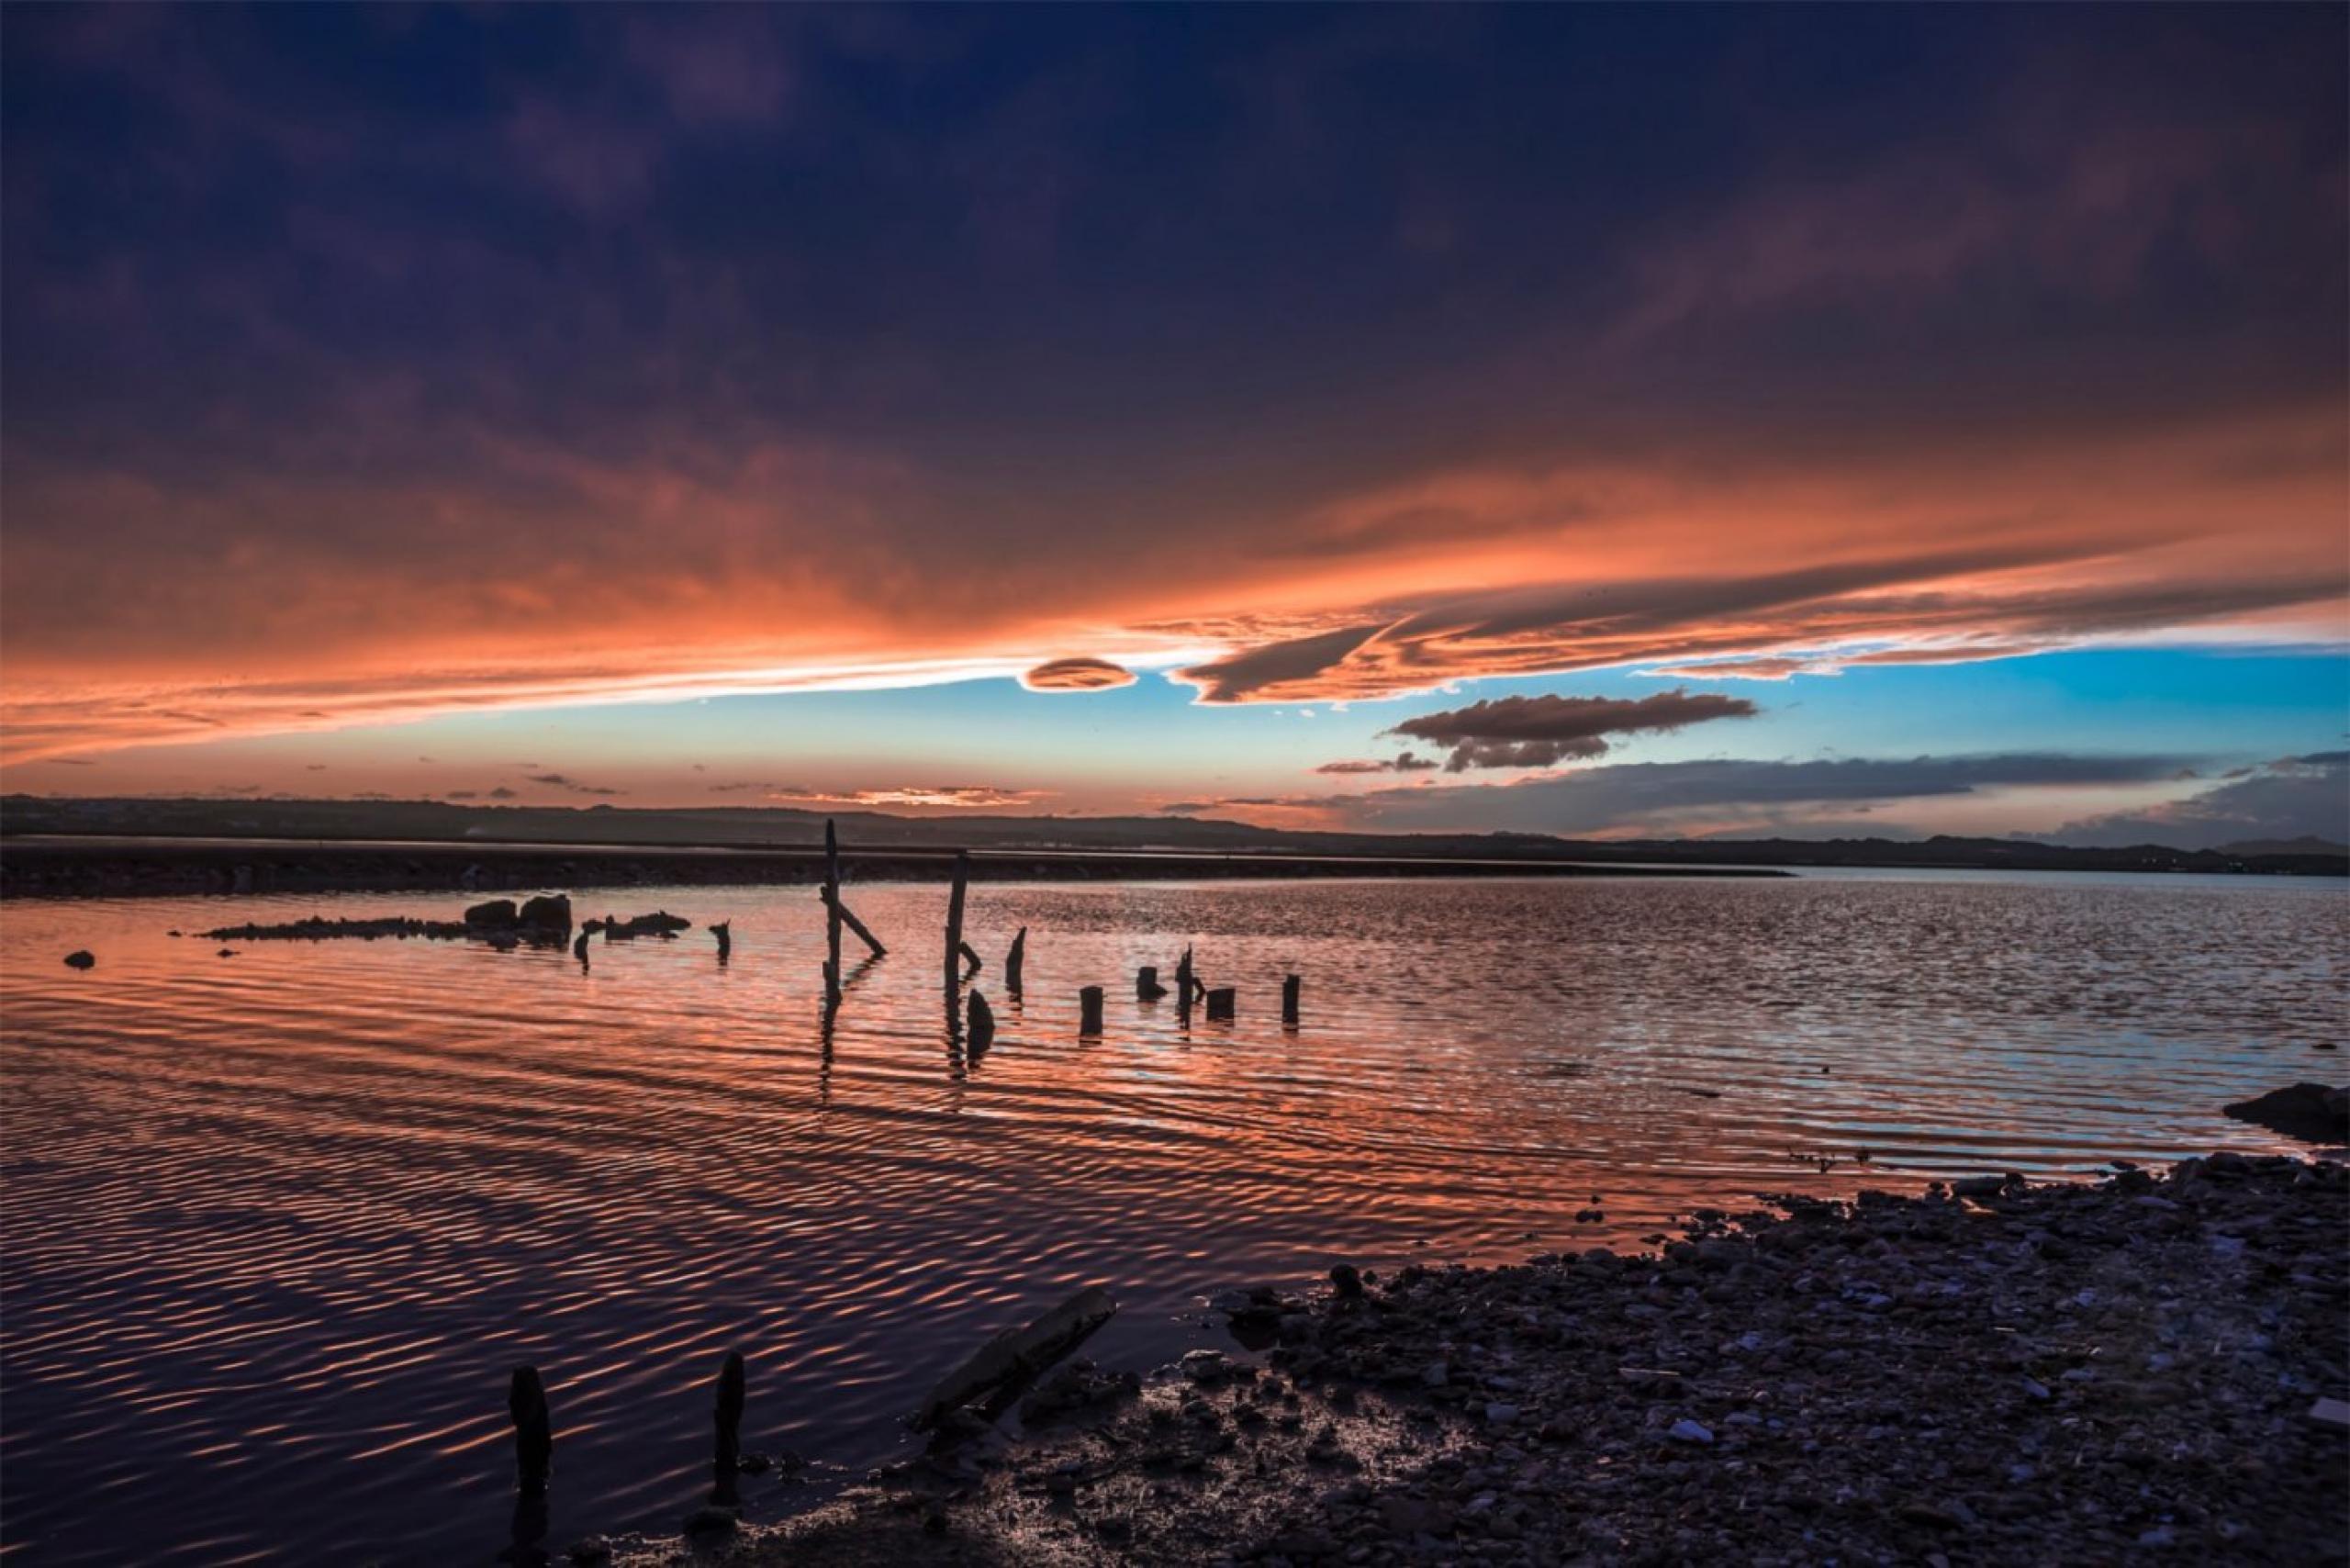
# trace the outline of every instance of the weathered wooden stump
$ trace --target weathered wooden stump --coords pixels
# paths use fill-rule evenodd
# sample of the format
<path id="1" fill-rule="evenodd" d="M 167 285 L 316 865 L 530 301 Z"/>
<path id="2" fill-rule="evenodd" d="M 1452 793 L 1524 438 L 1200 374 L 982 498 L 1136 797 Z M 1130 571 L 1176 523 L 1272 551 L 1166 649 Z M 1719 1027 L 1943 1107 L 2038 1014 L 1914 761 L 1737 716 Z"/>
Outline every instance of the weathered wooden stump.
<path id="1" fill-rule="evenodd" d="M 1166 988 L 1158 981 L 1158 971 L 1156 966 L 1143 966 L 1137 969 L 1136 989 L 1137 999 L 1147 1002 L 1162 999 L 1167 993 Z"/>
<path id="2" fill-rule="evenodd" d="M 1281 1020 L 1284 1025 L 1293 1025 L 1299 1023 L 1302 982 L 1299 976 L 1292 974 L 1284 977 L 1281 993 Z"/>
<path id="3" fill-rule="evenodd" d="M 728 1505 L 736 1501 L 736 1477 L 740 1457 L 739 1427 L 744 1409 L 746 1394 L 745 1363 L 739 1352 L 730 1352 L 722 1364 L 716 1386 L 715 1415 L 715 1441 L 712 1501 Z"/>
<path id="4" fill-rule="evenodd" d="M 958 990 L 963 977 L 961 971 L 963 953 L 968 949 L 963 935 L 968 859 L 968 852 L 957 851 L 954 861 L 946 933 L 944 976 L 945 984 L 950 996 Z"/>
<path id="5" fill-rule="evenodd" d="M 991 1008 L 982 993 L 973 991 L 967 998 L 968 1012 L 966 1034 L 969 1051 L 974 1055 L 984 1052 L 991 1043 L 995 1030 L 995 1023 Z"/>
<path id="6" fill-rule="evenodd" d="M 540 1375 L 534 1366 L 514 1367 L 509 1382 L 509 1405 L 515 1433 L 519 1487 L 527 1495 L 543 1494 L 547 1487 L 552 1458 L 551 1416 Z"/>
<path id="7" fill-rule="evenodd" d="M 840 869 L 838 842 L 834 822 L 827 818 L 825 828 L 826 874 L 822 896 L 827 911 L 827 956 L 824 965 L 825 995 L 827 1007 L 837 1007 L 841 999 L 841 947 L 842 909 L 840 900 Z"/>
<path id="8" fill-rule="evenodd" d="M 1006 991 L 1016 997 L 1023 991 L 1023 971 L 1026 926 L 1022 926 L 1018 931 L 1006 955 L 1004 977 Z"/>
<path id="9" fill-rule="evenodd" d="M 1192 950 L 1187 946 L 1176 969 L 1176 987 L 1179 1014 L 1183 1022 L 1188 1023 L 1195 991 L 1199 984 L 1193 971 Z"/>
<path id="10" fill-rule="evenodd" d="M 1080 1035 L 1098 1036 L 1103 1032 L 1103 988 L 1097 986 L 1081 988 L 1080 994 Z"/>
<path id="11" fill-rule="evenodd" d="M 1206 1017 L 1211 1021 L 1230 1021 L 1235 1017 L 1237 994 L 1235 988 L 1220 988 L 1204 992 Z"/>
<path id="12" fill-rule="evenodd" d="M 731 956 L 731 923 L 715 923 L 709 928 L 716 941 L 718 960 L 722 964 L 726 963 Z"/>
<path id="13" fill-rule="evenodd" d="M 589 930 L 583 928 L 572 945 L 572 951 L 585 970 L 589 966 L 588 945 Z"/>

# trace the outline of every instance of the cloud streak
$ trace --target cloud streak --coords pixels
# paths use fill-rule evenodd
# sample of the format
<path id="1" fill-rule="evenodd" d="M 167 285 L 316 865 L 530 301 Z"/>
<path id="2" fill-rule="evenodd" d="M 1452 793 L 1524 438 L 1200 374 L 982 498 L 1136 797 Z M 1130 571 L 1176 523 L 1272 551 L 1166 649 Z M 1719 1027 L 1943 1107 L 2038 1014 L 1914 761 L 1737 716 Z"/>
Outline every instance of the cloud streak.
<path id="1" fill-rule="evenodd" d="M 1427 741 L 1449 750 L 1446 771 L 1504 767 L 1549 767 L 1570 759 L 1588 760 L 1608 753 L 1612 736 L 1673 732 L 1695 723 L 1755 715 L 1755 704 L 1743 699 L 1679 689 L 1642 699 L 1626 700 L 1546 695 L 1481 700 L 1467 707 L 1421 715 L 1395 726 L 1391 733 Z"/>

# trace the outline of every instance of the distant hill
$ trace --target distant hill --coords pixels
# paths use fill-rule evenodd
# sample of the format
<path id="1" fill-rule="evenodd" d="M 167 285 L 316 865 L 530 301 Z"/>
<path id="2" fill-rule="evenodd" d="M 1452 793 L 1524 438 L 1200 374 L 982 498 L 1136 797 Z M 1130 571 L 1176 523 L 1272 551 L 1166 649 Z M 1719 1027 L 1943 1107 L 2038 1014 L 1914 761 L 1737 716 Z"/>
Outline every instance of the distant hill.
<path id="1" fill-rule="evenodd" d="M 2306 834 L 2290 840 L 2247 840 L 2217 846 L 2216 853 L 2238 857 L 2261 857 L 2297 856 L 2350 857 L 2350 846 Z"/>
<path id="2" fill-rule="evenodd" d="M 872 848 L 944 847 L 1371 855 L 1682 865 L 2243 872 L 2350 876 L 2350 848 L 2314 838 L 2197 851 L 2151 845 L 2117 848 L 2077 847 L 2019 840 L 1942 836 L 1923 839 L 1578 840 L 1532 834 L 1388 834 L 1287 830 L 1189 816 L 903 816 L 867 811 L 828 812 L 777 807 L 669 809 L 485 805 L 430 801 L 365 801 L 76 799 L 13 795 L 0 799 L 0 834 L 108 834 L 164 836 L 779 847 L 816 845 L 828 816 L 851 845 Z"/>

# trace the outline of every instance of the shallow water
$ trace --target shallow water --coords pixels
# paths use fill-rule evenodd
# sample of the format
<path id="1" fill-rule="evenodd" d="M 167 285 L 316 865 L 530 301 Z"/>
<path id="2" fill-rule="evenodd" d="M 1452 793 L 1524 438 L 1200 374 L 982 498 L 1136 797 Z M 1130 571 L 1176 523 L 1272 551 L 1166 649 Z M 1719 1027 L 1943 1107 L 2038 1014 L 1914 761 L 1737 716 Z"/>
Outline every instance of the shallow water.
<path id="1" fill-rule="evenodd" d="M 1126 1309 L 1092 1351 L 1142 1366 L 1207 1339 L 1199 1304 L 1220 1286 L 1423 1258 L 1494 1260 L 1650 1234 L 1695 1204 L 1746 1205 L 1758 1190 L 1845 1193 L 1986 1169 L 2052 1173 L 2276 1142 L 2217 1114 L 2221 1103 L 2336 1068 L 2350 905 L 2339 882 L 1960 875 L 1704 881 L 1315 882 L 975 887 L 968 921 L 1000 1036 L 978 1061 L 950 1046 L 939 955 L 943 888 L 864 886 L 851 902 L 896 951 L 861 974 L 830 1037 L 820 1025 L 821 909 L 809 889 L 589 892 L 580 909 L 733 920 L 733 961 L 721 969 L 705 932 L 563 954 L 426 942 L 243 943 L 225 960 L 196 931 L 249 920 L 453 910 L 463 900 L 410 895 L 11 903 L 0 915 L 6 1076 L 0 1521 L 11 1562 L 489 1561 L 509 1539 L 506 1369 L 531 1361 L 544 1371 L 559 1429 L 553 1544 L 595 1529 L 672 1529 L 706 1490 L 710 1381 L 728 1348 L 752 1365 L 745 1447 L 809 1455 L 819 1484 L 898 1452 L 904 1413 L 970 1347 L 1087 1282 L 1109 1283 Z M 1132 999 L 1136 964 L 1171 965 L 1188 937 L 1208 982 L 1240 988 L 1238 1021 L 1214 1025 Z M 1002 996 L 996 966 L 1016 926 L 1029 927 L 1025 1000 Z M 1077 1036 L 1077 989 L 1109 988 L 1105 1035 Z M 1282 973 L 1305 977 L 1303 1027 L 1277 1021 Z M 752 1487 L 754 1517 L 789 1510 L 811 1489 Z"/>

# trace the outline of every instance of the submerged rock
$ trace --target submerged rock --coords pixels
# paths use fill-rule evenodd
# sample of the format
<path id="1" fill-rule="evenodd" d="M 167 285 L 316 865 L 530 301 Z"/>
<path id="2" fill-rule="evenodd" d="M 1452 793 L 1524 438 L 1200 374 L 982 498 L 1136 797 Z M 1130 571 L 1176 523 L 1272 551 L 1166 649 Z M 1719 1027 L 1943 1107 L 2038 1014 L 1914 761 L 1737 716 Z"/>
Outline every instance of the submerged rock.
<path id="1" fill-rule="evenodd" d="M 66 966 L 84 970 L 94 968 L 96 961 L 94 955 L 87 950 L 78 950 L 66 956 L 62 961 Z"/>

